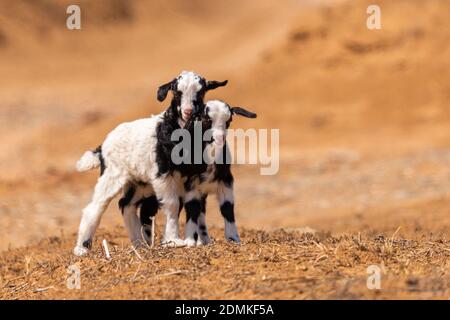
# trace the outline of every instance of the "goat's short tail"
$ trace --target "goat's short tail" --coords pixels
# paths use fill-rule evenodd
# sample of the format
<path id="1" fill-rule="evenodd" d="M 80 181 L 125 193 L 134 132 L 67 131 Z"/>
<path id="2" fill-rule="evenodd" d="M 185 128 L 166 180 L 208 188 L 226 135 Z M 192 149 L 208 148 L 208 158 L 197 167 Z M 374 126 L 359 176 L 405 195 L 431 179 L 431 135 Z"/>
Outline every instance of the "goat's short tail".
<path id="1" fill-rule="evenodd" d="M 82 172 L 94 169 L 100 166 L 101 165 L 100 154 L 94 151 L 86 151 L 83 156 L 77 161 L 76 166 L 77 171 Z"/>

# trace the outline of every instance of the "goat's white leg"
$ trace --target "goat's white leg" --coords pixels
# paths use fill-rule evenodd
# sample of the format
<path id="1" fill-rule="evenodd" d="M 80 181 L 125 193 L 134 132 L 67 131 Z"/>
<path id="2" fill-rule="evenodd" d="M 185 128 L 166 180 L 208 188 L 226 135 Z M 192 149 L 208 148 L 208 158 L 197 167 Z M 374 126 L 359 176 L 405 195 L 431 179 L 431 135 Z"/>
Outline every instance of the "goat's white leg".
<path id="1" fill-rule="evenodd" d="M 162 240 L 163 245 L 172 246 L 185 246 L 185 241 L 179 238 L 179 226 L 178 221 L 179 213 L 178 215 L 179 209 L 179 199 L 171 199 L 169 200 L 163 201 L 161 209 L 166 216 L 166 222 L 163 241 Z"/>
<path id="2" fill-rule="evenodd" d="M 206 245 L 210 243 L 211 241 L 207 228 L 206 221 L 206 201 L 207 195 L 203 195 L 200 201 L 201 208 L 200 213 L 198 220 L 198 229 L 199 238 L 197 241 L 197 245 Z"/>
<path id="3" fill-rule="evenodd" d="M 100 222 L 102 214 L 103 214 L 113 197 L 117 195 L 125 183 L 124 179 L 111 174 L 107 169 L 101 177 L 99 178 L 94 191 L 92 201 L 84 208 L 82 218 L 80 223 L 77 242 L 73 252 L 75 255 L 80 256 L 85 255 L 90 249 L 92 245 L 92 238 Z"/>
<path id="4" fill-rule="evenodd" d="M 217 194 L 218 201 L 220 205 L 220 210 L 222 215 L 224 219 L 225 229 L 225 236 L 226 240 L 238 243 L 240 243 L 240 239 L 239 237 L 235 220 L 234 207 L 234 194 L 232 185 L 227 185 L 221 182 L 218 187 Z"/>
<path id="5" fill-rule="evenodd" d="M 180 193 L 177 180 L 171 176 L 165 176 L 155 180 L 154 185 L 153 185 L 157 199 L 159 199 L 161 211 L 166 215 L 166 222 L 164 236 L 162 243 L 168 246 L 185 246 L 185 241 L 179 238 L 179 226 L 178 222 L 180 207 Z"/>

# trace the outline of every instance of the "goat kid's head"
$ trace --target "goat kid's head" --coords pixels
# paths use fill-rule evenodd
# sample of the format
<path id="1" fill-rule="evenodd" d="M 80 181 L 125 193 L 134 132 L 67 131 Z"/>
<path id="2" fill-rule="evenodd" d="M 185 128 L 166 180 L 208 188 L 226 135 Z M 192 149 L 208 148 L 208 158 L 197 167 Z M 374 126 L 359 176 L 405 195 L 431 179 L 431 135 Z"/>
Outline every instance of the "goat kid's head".
<path id="1" fill-rule="evenodd" d="M 188 121 L 193 114 L 203 112 L 204 106 L 203 100 L 206 92 L 213 89 L 226 85 L 228 81 L 226 80 L 222 82 L 216 81 L 206 81 L 205 78 L 194 72 L 183 71 L 178 77 L 167 83 L 159 87 L 157 94 L 157 99 L 161 102 L 165 100 L 169 91 L 172 91 L 173 97 L 171 104 L 172 111 L 180 117 L 184 122 Z"/>
<path id="2" fill-rule="evenodd" d="M 218 147 L 222 147 L 225 143 L 226 139 L 227 131 L 231 123 L 233 115 L 240 115 L 249 118 L 255 118 L 258 116 L 256 114 L 245 109 L 241 107 L 232 107 L 222 101 L 218 100 L 211 100 L 206 103 L 204 111 L 202 115 L 202 119 L 203 129 L 206 130 L 210 129 L 212 135 L 213 141 Z"/>

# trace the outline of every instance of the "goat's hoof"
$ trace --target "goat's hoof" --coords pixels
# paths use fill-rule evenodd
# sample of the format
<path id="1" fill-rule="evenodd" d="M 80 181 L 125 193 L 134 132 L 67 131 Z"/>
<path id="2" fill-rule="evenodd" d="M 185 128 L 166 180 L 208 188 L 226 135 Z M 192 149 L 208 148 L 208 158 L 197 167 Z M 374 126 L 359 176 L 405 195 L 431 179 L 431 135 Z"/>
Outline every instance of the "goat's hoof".
<path id="1" fill-rule="evenodd" d="M 212 242 L 210 237 L 208 235 L 207 237 L 199 238 L 197 241 L 197 246 L 207 245 L 211 243 Z"/>
<path id="2" fill-rule="evenodd" d="M 79 256 L 79 257 L 87 255 L 89 253 L 89 249 L 84 247 L 76 246 L 73 250 L 74 255 Z"/>
<path id="3" fill-rule="evenodd" d="M 189 238 L 191 239 L 186 239 L 185 242 L 186 246 L 189 247 L 193 247 L 197 245 L 197 241 L 195 239 Z"/>
<path id="4" fill-rule="evenodd" d="M 233 242 L 237 244 L 241 244 L 241 240 L 240 240 L 239 236 L 228 236 L 227 239 L 228 242 Z"/>
<path id="5" fill-rule="evenodd" d="M 175 239 L 165 240 L 162 242 L 162 246 L 165 247 L 182 247 L 186 246 L 185 240 L 177 238 Z"/>
<path id="6" fill-rule="evenodd" d="M 152 227 L 149 225 L 143 225 L 142 228 L 141 232 L 143 240 L 148 244 L 151 245 L 152 239 Z"/>

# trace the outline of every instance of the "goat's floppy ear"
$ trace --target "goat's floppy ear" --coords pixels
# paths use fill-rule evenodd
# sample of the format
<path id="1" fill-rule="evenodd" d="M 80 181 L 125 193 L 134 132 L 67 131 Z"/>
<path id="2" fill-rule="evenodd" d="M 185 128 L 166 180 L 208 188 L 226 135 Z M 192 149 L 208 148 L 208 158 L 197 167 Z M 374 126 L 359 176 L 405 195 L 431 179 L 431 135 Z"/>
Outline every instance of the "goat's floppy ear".
<path id="1" fill-rule="evenodd" d="M 228 82 L 228 80 L 226 80 L 221 82 L 219 81 L 207 81 L 206 86 L 206 90 L 212 90 L 222 86 L 225 86 Z"/>
<path id="2" fill-rule="evenodd" d="M 165 100 L 167 96 L 169 90 L 173 90 L 175 87 L 175 86 L 177 79 L 175 79 L 163 85 L 162 85 L 158 88 L 157 95 L 157 100 L 161 102 Z"/>
<path id="3" fill-rule="evenodd" d="M 240 115 L 249 118 L 256 118 L 257 116 L 258 115 L 254 113 L 246 110 L 244 108 L 238 107 L 230 107 L 232 114 L 235 114 Z"/>

